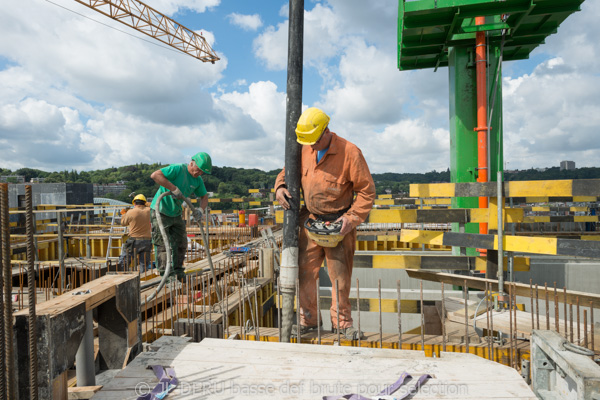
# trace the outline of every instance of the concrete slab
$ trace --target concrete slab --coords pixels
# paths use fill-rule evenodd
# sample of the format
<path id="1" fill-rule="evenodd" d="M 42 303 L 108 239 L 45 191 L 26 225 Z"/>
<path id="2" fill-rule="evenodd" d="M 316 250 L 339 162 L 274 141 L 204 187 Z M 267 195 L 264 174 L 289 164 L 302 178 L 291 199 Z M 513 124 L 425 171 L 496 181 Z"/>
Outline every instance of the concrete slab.
<path id="1" fill-rule="evenodd" d="M 157 380 L 147 366 L 152 365 L 172 366 L 175 370 L 179 381 L 177 388 L 168 395 L 167 399 L 319 399 L 323 396 L 355 393 L 371 397 L 396 381 L 404 371 L 410 373 L 414 378 L 394 394 L 399 397 L 415 384 L 417 379 L 425 373 L 433 376 L 411 399 L 537 399 L 516 370 L 469 354 L 442 353 L 440 358 L 427 358 L 420 352 L 414 351 L 243 341 L 215 339 L 206 339 L 199 343 L 168 343 L 156 352 L 143 353 L 92 398 L 96 400 L 111 399 L 134 399 L 156 386 Z"/>

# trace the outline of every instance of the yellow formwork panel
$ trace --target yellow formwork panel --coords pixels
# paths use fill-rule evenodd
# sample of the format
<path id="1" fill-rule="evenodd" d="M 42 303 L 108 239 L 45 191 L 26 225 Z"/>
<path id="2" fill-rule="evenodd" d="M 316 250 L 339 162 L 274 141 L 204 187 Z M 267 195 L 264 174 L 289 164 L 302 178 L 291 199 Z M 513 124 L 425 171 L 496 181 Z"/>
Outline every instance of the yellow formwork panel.
<path id="1" fill-rule="evenodd" d="M 492 350 L 485 345 L 470 345 L 467 352 L 467 346 L 464 344 L 450 344 L 442 345 L 440 337 L 436 338 L 436 344 L 428 344 L 427 341 L 431 341 L 431 336 L 427 334 L 426 344 L 404 341 L 400 347 L 395 334 L 396 341 L 389 341 L 389 334 L 384 334 L 385 340 L 379 341 L 379 335 L 369 335 L 368 340 L 361 340 L 360 347 L 410 350 L 417 351 L 423 351 L 426 357 L 440 357 L 445 348 L 445 352 L 452 353 L 468 353 L 511 367 L 514 365 L 520 366 L 522 360 L 530 360 L 530 352 L 528 343 L 512 347 L 506 344 L 500 347 L 495 344 Z M 333 338 L 324 332 L 321 341 L 321 345 L 330 345 L 337 344 L 337 337 Z M 346 346 L 359 347 L 359 340 L 348 340 L 341 337 L 339 345 Z M 275 335 L 260 335 L 260 341 L 273 342 L 279 342 L 279 337 Z M 319 345 L 316 337 L 301 337 L 302 343 Z M 245 339 L 251 341 L 257 341 L 258 337 L 253 332 L 246 334 Z M 230 336 L 239 332 L 239 325 L 230 331 Z M 293 334 L 289 341 L 292 343 L 297 343 L 297 339 Z M 409 336 L 414 339 L 414 334 Z"/>

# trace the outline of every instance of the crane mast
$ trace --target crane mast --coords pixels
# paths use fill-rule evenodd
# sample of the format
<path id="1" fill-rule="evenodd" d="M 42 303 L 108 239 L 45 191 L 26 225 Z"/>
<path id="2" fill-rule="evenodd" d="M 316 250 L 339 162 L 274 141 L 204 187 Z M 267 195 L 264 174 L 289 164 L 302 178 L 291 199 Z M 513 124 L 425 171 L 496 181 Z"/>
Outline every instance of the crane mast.
<path id="1" fill-rule="evenodd" d="M 137 0 L 74 0 L 123 24 L 160 41 L 180 51 L 204 62 L 210 62 L 214 64 L 219 58 L 203 36 L 189 29 L 142 2 Z"/>

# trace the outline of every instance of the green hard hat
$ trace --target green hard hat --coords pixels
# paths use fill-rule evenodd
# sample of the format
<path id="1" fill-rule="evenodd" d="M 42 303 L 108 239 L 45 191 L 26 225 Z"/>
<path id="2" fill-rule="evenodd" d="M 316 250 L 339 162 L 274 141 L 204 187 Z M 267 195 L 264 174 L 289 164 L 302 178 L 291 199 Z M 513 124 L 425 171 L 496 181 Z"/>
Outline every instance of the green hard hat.
<path id="1" fill-rule="evenodd" d="M 196 164 L 200 170 L 204 172 L 206 174 L 211 174 L 212 168 L 212 162 L 211 158 L 209 154 L 204 152 L 199 152 L 192 157 L 192 159 Z"/>

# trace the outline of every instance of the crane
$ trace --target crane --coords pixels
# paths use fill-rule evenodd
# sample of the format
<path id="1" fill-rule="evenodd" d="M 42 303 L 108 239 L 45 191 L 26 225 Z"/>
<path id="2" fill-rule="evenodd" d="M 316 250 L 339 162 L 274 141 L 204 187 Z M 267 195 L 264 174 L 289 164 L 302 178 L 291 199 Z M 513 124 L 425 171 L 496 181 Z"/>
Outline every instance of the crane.
<path id="1" fill-rule="evenodd" d="M 180 51 L 204 62 L 209 62 L 213 64 L 220 59 L 203 36 L 189 29 L 142 2 L 138 0 L 74 0 L 123 24 L 160 41 Z"/>

